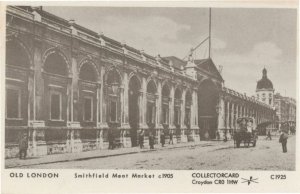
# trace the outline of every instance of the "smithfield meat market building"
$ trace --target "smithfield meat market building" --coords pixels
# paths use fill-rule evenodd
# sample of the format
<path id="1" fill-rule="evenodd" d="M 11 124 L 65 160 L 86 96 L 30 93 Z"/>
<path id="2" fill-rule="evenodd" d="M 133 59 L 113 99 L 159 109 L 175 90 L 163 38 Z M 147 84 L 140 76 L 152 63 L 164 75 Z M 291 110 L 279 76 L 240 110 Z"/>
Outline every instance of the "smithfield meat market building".
<path id="1" fill-rule="evenodd" d="M 237 126 L 236 119 L 242 116 L 254 117 L 258 126 L 264 124 L 270 128 L 274 127 L 275 111 L 271 105 L 224 87 L 224 80 L 211 58 L 196 60 L 191 54 L 186 61 L 180 59 L 174 56 L 165 57 L 149 55 L 142 50 L 137 49 L 90 30 L 78 24 L 73 20 L 68 21 L 45 11 L 40 7 L 25 7 L 7 6 L 6 18 L 6 108 L 5 131 L 5 158 L 17 157 L 19 150 L 18 144 L 19 134 L 24 131 L 28 132 L 28 156 L 36 156 L 101 149 L 108 149 L 108 134 L 112 133 L 122 148 L 137 146 L 138 130 L 144 129 L 146 142 L 150 132 L 155 134 L 155 143 L 160 143 L 160 135 L 163 131 L 166 135 L 173 131 L 175 144 L 191 141 L 211 140 L 226 135 L 230 136 Z"/>

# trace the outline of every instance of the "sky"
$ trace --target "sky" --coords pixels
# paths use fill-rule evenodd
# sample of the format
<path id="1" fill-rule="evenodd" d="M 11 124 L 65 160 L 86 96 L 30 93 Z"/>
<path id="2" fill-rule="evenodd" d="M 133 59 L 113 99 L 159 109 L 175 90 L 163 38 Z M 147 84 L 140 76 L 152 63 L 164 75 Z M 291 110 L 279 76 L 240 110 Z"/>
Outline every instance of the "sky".
<path id="1" fill-rule="evenodd" d="M 245 8 L 212 8 L 211 15 L 211 57 L 217 67 L 222 66 L 222 75 L 225 82 L 225 86 L 250 96 L 254 95 L 257 81 L 262 78 L 262 70 L 265 66 L 268 72 L 268 77 L 273 83 L 275 93 L 278 92 L 285 96 L 296 98 L 297 44 L 297 14 L 296 9 L 285 9 Z M 109 37 L 138 49 L 143 50 L 147 53 L 155 56 L 159 54 L 162 56 L 175 56 L 179 58 L 183 58 L 188 54 L 189 50 L 197 45 L 209 35 L 209 8 L 174 8 L 108 7 L 43 7 L 43 9 L 66 19 L 75 19 L 76 23 L 99 33 L 103 33 Z M 208 58 L 208 40 L 194 53 L 194 58 Z"/>

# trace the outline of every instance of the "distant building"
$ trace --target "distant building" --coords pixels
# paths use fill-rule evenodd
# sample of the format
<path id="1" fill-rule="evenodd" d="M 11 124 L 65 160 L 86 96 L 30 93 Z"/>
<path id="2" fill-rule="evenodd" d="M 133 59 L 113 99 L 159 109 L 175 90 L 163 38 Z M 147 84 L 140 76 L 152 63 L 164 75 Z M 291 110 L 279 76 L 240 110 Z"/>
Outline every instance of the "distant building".
<path id="1" fill-rule="evenodd" d="M 267 70 L 264 68 L 262 72 L 262 78 L 257 82 L 256 93 L 256 98 L 257 100 L 270 106 L 275 108 L 276 112 L 276 119 L 275 117 L 276 123 L 275 128 L 280 129 L 286 128 L 295 127 L 296 119 L 296 100 L 292 98 L 288 97 L 284 97 L 279 94 L 281 93 L 276 93 L 274 96 L 274 90 L 272 82 L 267 76 Z"/>
<path id="2" fill-rule="evenodd" d="M 257 82 L 256 93 L 257 96 L 256 97 L 258 101 L 262 102 L 271 106 L 275 105 L 274 104 L 274 90 L 272 82 L 268 79 L 267 74 L 267 70 L 264 68 L 262 72 L 263 73 L 262 78 Z"/>
<path id="3" fill-rule="evenodd" d="M 284 97 L 279 94 L 281 93 L 276 93 L 274 96 L 274 103 L 276 111 L 277 121 L 277 128 L 280 129 L 284 129 L 284 127 L 295 127 L 296 121 L 296 100 L 292 98 L 288 97 Z"/>

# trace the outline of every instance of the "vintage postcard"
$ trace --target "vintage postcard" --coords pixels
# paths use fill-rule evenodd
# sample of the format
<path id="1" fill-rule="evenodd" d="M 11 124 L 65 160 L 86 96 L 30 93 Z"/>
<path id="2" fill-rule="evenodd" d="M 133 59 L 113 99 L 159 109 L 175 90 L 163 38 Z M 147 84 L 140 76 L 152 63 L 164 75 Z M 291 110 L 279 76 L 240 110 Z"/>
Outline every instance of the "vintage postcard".
<path id="1" fill-rule="evenodd" d="M 298 46 L 298 1 L 281 1 L 254 3 L 230 2 L 110 2 L 30 2 L 1 2 L 1 103 L 1 162 L 2 194 L 67 193 L 130 193 L 135 192 L 144 193 L 257 192 L 300 192 L 299 153 L 299 131 L 297 110 L 299 81 Z"/>

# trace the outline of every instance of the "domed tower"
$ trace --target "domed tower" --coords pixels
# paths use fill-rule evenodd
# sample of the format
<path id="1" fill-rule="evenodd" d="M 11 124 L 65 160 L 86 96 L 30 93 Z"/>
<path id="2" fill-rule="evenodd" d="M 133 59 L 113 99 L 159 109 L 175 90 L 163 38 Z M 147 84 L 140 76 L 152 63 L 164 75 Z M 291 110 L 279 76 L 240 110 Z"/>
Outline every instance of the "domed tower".
<path id="1" fill-rule="evenodd" d="M 267 70 L 264 68 L 262 72 L 263 73 L 262 78 L 257 83 L 256 92 L 256 96 L 257 100 L 261 101 L 262 102 L 271 106 L 273 106 L 274 102 L 274 91 L 272 82 L 268 79 L 267 74 Z"/>

